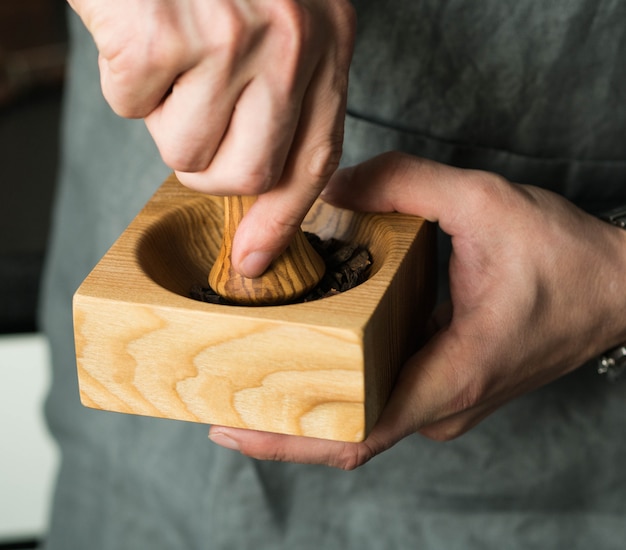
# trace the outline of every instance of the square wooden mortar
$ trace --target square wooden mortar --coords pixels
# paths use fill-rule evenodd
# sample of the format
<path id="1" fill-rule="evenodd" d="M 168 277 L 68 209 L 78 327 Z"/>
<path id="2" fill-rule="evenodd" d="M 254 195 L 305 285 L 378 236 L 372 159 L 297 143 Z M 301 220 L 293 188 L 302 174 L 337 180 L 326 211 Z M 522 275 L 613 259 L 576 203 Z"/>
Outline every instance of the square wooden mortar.
<path id="1" fill-rule="evenodd" d="M 356 214 L 317 202 L 302 227 L 324 238 L 334 237 L 366 246 L 374 258 L 368 281 L 342 294 L 306 303 L 279 306 L 245 307 L 207 304 L 188 297 L 193 284 L 206 285 L 206 277 L 217 255 L 222 238 L 223 199 L 189 191 L 172 176 L 168 178 L 77 290 L 73 301 L 76 351 L 81 400 L 85 406 L 112 411 L 347 441 L 361 441 L 373 427 L 387 399 L 399 367 L 414 349 L 435 301 L 434 227 L 420 218 L 397 214 Z"/>

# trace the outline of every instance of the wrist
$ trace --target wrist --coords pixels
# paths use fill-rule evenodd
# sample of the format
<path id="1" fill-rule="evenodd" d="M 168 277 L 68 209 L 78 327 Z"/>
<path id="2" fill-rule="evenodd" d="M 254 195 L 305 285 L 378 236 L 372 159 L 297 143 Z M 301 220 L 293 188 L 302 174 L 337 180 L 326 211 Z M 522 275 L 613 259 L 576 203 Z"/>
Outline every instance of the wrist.
<path id="1" fill-rule="evenodd" d="M 618 280 L 611 285 L 619 290 L 616 302 L 617 320 L 615 327 L 615 332 L 612 336 L 613 342 L 619 342 L 616 344 L 612 343 L 610 347 L 597 358 L 597 372 L 606 375 L 609 381 L 613 381 L 622 376 L 626 371 L 626 317 L 624 313 L 626 309 L 626 295 L 626 286 L 623 281 Z M 618 241 L 616 262 L 620 272 L 624 274 L 626 269 L 626 205 L 601 214 L 598 217 L 620 230 L 611 232 L 613 236 L 621 241 L 621 246 Z"/>

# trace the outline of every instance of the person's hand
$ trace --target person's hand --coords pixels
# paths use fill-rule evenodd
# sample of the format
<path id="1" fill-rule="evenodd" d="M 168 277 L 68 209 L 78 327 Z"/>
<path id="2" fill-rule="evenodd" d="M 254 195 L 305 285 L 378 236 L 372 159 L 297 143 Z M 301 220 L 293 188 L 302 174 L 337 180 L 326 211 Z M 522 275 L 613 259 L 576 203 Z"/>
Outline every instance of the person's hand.
<path id="1" fill-rule="evenodd" d="M 382 417 L 364 443 L 344 443 L 211 426 L 211 440 L 256 458 L 325 464 L 346 469 L 355 468 L 410 434 L 418 433 L 437 440 L 446 440 L 461 435 L 511 399 L 553 381 L 608 348 L 626 340 L 626 232 L 589 216 L 558 195 L 535 187 L 511 184 L 490 173 L 458 169 L 392 152 L 336 174 L 325 193 L 325 199 L 337 205 L 363 211 L 397 211 L 418 215 L 437 222 L 452 238 L 453 251 L 450 262 L 451 307 L 443 308 L 450 313 L 435 336 L 404 365 Z"/>
<path id="2" fill-rule="evenodd" d="M 233 250 L 233 264 L 244 276 L 259 276 L 287 244 L 338 164 L 341 155 L 348 74 L 352 53 L 355 19 L 349 0 L 108 0 L 68 0 L 93 36 L 98 49 L 103 95 L 118 115 L 131 118 L 144 118 L 164 160 L 186 186 L 208 193 L 222 195 L 262 195 L 239 227 Z"/>

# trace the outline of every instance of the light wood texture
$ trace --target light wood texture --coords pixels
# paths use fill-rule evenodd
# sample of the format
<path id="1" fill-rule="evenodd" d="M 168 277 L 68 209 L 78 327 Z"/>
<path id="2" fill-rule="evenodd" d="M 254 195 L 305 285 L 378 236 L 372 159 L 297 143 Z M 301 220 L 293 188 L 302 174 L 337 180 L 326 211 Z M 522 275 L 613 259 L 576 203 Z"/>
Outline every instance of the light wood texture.
<path id="1" fill-rule="evenodd" d="M 209 284 L 213 290 L 230 301 L 240 305 L 277 305 L 292 302 L 304 295 L 314 288 L 324 275 L 325 267 L 324 262 L 308 242 L 302 230 L 298 230 L 288 248 L 272 263 L 264 274 L 256 278 L 246 278 L 233 269 L 231 260 L 233 238 L 241 220 L 255 201 L 255 197 L 224 197 L 224 229 L 220 251 L 208 277 Z"/>
<path id="2" fill-rule="evenodd" d="M 173 176 L 165 182 L 79 288 L 74 297 L 75 338 L 81 399 L 86 406 L 121 412 L 348 441 L 362 440 L 374 425 L 386 401 L 400 365 L 415 348 L 435 298 L 434 228 L 419 218 L 396 214 L 355 214 L 316 202 L 303 227 L 327 239 L 331 236 L 368 246 L 374 260 L 368 281 L 342 294 L 309 303 L 261 307 L 209 305 L 187 297 L 193 284 L 203 284 L 219 252 L 223 222 L 223 200 L 186 190 Z"/>

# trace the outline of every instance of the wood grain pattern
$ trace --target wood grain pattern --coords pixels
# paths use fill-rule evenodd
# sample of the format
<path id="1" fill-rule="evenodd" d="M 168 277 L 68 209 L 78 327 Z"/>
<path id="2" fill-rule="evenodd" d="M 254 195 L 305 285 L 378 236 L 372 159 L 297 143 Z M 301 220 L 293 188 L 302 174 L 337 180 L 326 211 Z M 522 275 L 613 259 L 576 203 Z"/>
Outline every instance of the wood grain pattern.
<path id="1" fill-rule="evenodd" d="M 230 301 L 242 305 L 273 305 L 289 303 L 306 294 L 316 286 L 324 275 L 325 267 L 324 262 L 308 242 L 302 230 L 298 230 L 288 248 L 273 262 L 265 273 L 255 278 L 246 278 L 233 269 L 231 258 L 233 239 L 240 222 L 254 202 L 255 197 L 224 197 L 224 227 L 221 247 L 217 258 L 209 274 L 208 281 L 213 290 Z"/>
<path id="2" fill-rule="evenodd" d="M 371 276 L 364 284 L 339 295 L 309 303 L 260 307 L 212 305 L 188 298 L 191 285 L 203 283 L 218 255 L 221 244 L 224 212 L 222 198 L 204 196 L 182 187 L 173 176 L 167 180 L 82 284 L 74 296 L 74 319 L 78 374 L 82 402 L 87 406 L 121 412 L 348 441 L 363 440 L 376 421 L 386 401 L 400 366 L 413 350 L 434 303 L 434 229 L 419 218 L 401 215 L 355 214 L 317 202 L 305 221 L 305 228 L 325 238 L 332 236 L 368 246 L 373 258 Z"/>

